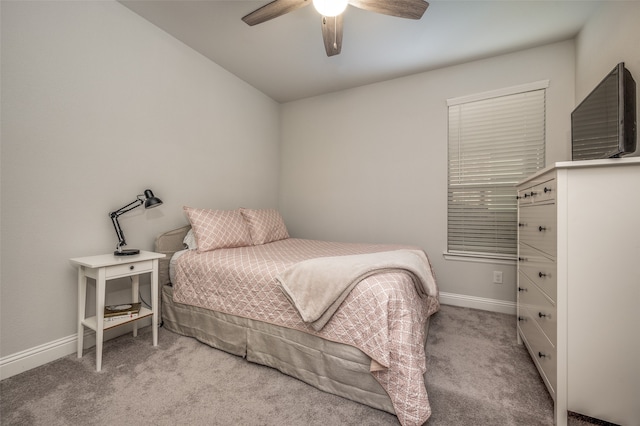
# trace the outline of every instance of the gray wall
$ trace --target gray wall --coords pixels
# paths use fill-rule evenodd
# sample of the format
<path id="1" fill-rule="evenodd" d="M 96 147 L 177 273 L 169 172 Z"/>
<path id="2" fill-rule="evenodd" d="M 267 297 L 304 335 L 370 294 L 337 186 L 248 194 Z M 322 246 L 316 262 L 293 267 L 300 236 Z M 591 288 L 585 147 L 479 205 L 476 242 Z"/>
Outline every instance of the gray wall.
<path id="1" fill-rule="evenodd" d="M 186 223 L 182 205 L 218 208 L 235 208 L 239 206 L 276 207 L 279 160 L 279 104 L 117 3 L 100 1 L 66 2 L 2 2 L 2 11 L 1 290 L 1 356 L 5 356 L 76 334 L 77 294 L 76 273 L 68 258 L 112 252 L 117 240 L 107 213 L 132 201 L 146 188 L 152 188 L 165 204 L 146 213 L 141 207 L 119 218 L 130 247 L 152 249 L 155 235 Z M 112 283 L 117 291 L 111 297 L 130 293 L 125 283 Z M 141 290 L 148 301 L 148 284 Z"/>

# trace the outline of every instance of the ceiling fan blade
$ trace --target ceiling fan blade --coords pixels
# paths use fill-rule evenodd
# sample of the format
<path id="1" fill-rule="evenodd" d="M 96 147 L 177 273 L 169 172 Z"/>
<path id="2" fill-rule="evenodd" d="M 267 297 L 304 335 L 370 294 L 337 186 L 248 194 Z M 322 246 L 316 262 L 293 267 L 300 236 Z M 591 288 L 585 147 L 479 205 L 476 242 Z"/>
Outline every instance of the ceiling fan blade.
<path id="1" fill-rule="evenodd" d="M 341 51 L 343 31 L 343 15 L 341 14 L 334 17 L 330 17 L 322 16 L 322 31 L 323 39 L 327 56 L 331 56 L 338 55 Z"/>
<path id="2" fill-rule="evenodd" d="M 349 4 L 358 8 L 382 14 L 411 19 L 420 19 L 430 4 L 423 0 L 349 0 Z"/>
<path id="3" fill-rule="evenodd" d="M 275 0 L 252 12 L 242 18 L 244 22 L 251 26 L 262 23 L 311 4 L 312 0 Z"/>

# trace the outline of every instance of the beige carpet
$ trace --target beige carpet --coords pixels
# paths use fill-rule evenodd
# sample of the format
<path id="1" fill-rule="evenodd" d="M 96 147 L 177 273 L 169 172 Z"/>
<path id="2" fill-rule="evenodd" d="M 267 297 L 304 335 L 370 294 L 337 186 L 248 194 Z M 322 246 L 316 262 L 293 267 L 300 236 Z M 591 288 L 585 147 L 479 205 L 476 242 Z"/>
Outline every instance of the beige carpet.
<path id="1" fill-rule="evenodd" d="M 397 418 L 390 414 L 325 393 L 272 369 L 249 363 L 243 359 L 211 348 L 194 340 L 160 329 L 158 347 L 152 347 L 149 328 L 140 331 L 138 339 L 127 335 L 105 343 L 103 355 L 103 371 L 95 373 L 95 352 L 90 348 L 81 360 L 72 355 L 0 382 L 0 425 L 99 425 L 122 424 L 158 425 L 398 425 Z M 432 318 L 427 349 L 427 386 L 433 413 L 426 425 L 552 425 L 553 404 L 525 349 L 516 344 L 514 316 L 446 306 Z M 582 418 L 570 417 L 570 426 L 591 425 Z"/>

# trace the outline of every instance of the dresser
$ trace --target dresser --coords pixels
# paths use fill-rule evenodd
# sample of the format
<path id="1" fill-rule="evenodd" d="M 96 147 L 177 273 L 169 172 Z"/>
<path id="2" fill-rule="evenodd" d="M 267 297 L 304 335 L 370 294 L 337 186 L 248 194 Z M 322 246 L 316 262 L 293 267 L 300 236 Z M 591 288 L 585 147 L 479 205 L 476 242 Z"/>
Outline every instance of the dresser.
<path id="1" fill-rule="evenodd" d="M 518 252 L 517 319 L 518 341 L 525 344 L 555 403 L 555 424 L 567 425 L 567 410 L 621 425 L 640 425 L 640 157 L 558 163 L 535 174 L 518 184 Z"/>

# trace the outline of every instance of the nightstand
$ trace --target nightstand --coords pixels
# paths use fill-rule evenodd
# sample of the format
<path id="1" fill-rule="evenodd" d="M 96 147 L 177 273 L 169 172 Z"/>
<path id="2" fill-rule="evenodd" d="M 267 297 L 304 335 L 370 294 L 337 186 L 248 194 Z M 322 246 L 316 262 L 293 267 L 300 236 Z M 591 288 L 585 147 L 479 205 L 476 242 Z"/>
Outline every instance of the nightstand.
<path id="1" fill-rule="evenodd" d="M 111 254 L 74 258 L 70 259 L 71 263 L 78 267 L 78 320 L 77 353 L 78 358 L 82 358 L 83 348 L 84 326 L 96 331 L 96 371 L 101 371 L 103 338 L 104 330 L 133 322 L 133 336 L 137 336 L 137 320 L 151 316 L 152 320 L 153 346 L 157 346 L 158 302 L 158 259 L 165 257 L 167 255 L 153 252 L 140 251 L 138 255 L 126 256 L 116 256 Z M 109 280 L 126 277 L 131 277 L 132 289 L 132 301 L 138 303 L 139 276 L 146 273 L 151 273 L 151 310 L 145 307 L 141 308 L 139 316 L 133 319 L 128 318 L 104 323 L 104 315 L 106 285 Z M 85 317 L 87 278 L 93 278 L 96 282 L 96 315 L 91 317 Z"/>

